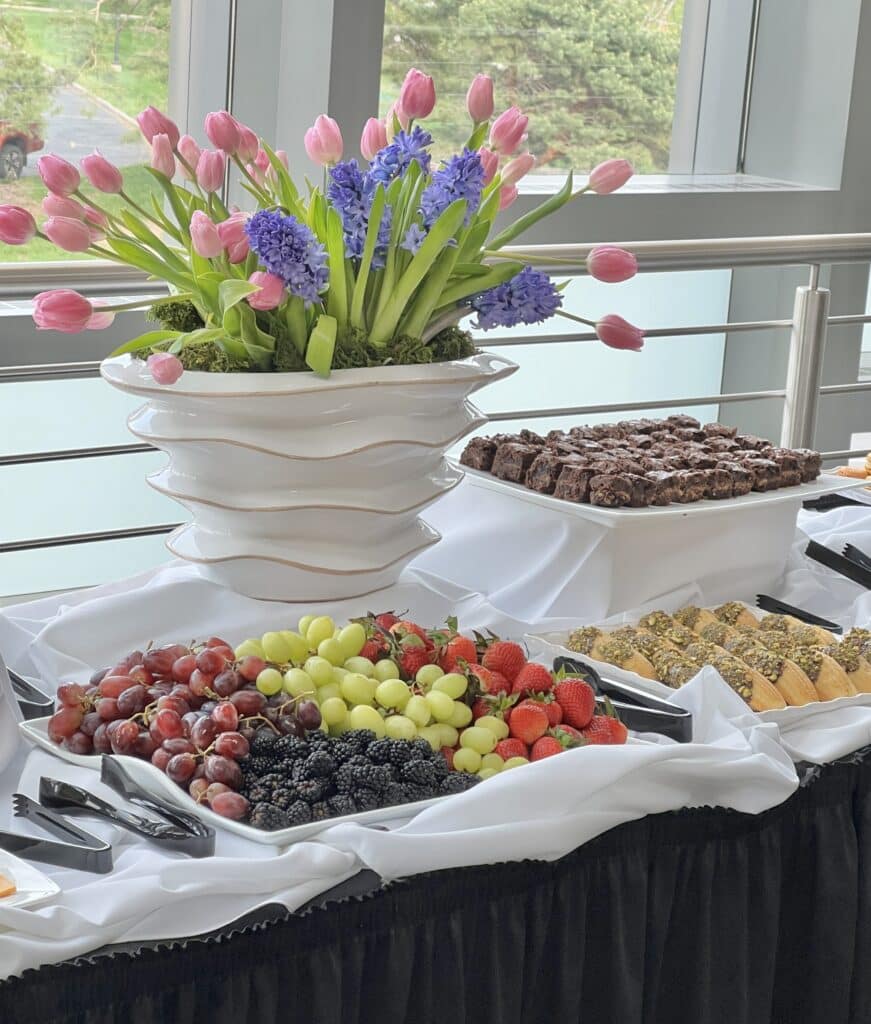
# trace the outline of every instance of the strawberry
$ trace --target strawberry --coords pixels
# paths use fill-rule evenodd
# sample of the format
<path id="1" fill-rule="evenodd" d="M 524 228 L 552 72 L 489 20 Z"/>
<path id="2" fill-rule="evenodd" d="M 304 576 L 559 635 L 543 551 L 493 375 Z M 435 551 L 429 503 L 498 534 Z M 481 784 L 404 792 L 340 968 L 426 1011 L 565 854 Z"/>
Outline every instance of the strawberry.
<path id="1" fill-rule="evenodd" d="M 533 705 L 527 705 L 514 708 L 510 717 L 509 727 L 511 736 L 521 740 L 530 745 L 542 736 L 547 731 L 548 725 L 547 715 L 541 708 Z"/>
<path id="2" fill-rule="evenodd" d="M 535 663 L 527 663 L 519 671 L 512 684 L 512 692 L 526 696 L 533 691 L 543 693 L 551 691 L 553 687 L 553 675 L 545 666 Z"/>
<path id="3" fill-rule="evenodd" d="M 563 711 L 563 720 L 569 725 L 582 729 L 589 724 L 595 709 L 595 694 L 591 687 L 582 680 L 569 678 L 561 681 L 556 685 L 553 692 Z"/>
<path id="4" fill-rule="evenodd" d="M 538 739 L 532 746 L 529 757 L 531 761 L 536 761 L 542 759 L 561 753 L 565 749 L 559 739 L 553 736 L 545 735 Z"/>
<path id="5" fill-rule="evenodd" d="M 404 649 L 400 656 L 399 662 L 401 671 L 409 679 L 413 680 L 420 668 L 427 664 L 432 663 L 433 659 L 432 652 L 421 646 L 411 646 Z"/>
<path id="6" fill-rule="evenodd" d="M 550 728 L 552 728 L 560 724 L 563 718 L 563 711 L 559 703 L 550 695 L 536 694 L 532 697 L 524 700 L 517 706 L 522 706 L 530 704 L 542 708 L 547 715 Z"/>
<path id="7" fill-rule="evenodd" d="M 375 623 L 383 630 L 388 631 L 397 623 L 401 620 L 392 612 L 385 612 L 375 616 Z"/>
<path id="8" fill-rule="evenodd" d="M 415 636 L 419 638 L 425 646 L 432 646 L 424 628 L 408 620 L 398 620 L 389 628 L 389 632 L 400 642 L 410 636 Z"/>
<path id="9" fill-rule="evenodd" d="M 526 658 L 523 648 L 515 642 L 496 640 L 486 651 L 482 659 L 482 664 L 489 670 L 500 674 L 511 684 L 526 663 Z"/>
<path id="10" fill-rule="evenodd" d="M 571 726 L 567 725 L 564 722 L 559 724 L 556 728 L 552 729 L 552 734 L 561 739 L 567 739 L 573 742 L 568 745 L 581 745 L 586 742 L 581 731 Z"/>
<path id="11" fill-rule="evenodd" d="M 522 740 L 515 738 L 508 738 L 499 741 L 493 751 L 505 760 L 515 756 L 528 757 L 529 753 L 527 746 Z"/>
<path id="12" fill-rule="evenodd" d="M 589 723 L 581 731 L 587 743 L 601 745 L 624 744 L 628 735 L 628 731 L 625 725 L 616 718 L 606 715 L 594 715 Z"/>
<path id="13" fill-rule="evenodd" d="M 506 693 L 510 690 L 510 686 L 503 676 L 497 672 L 492 672 L 482 666 L 474 665 L 469 668 L 470 675 L 477 679 L 481 689 L 484 693 L 493 695 L 501 693 Z"/>
<path id="14" fill-rule="evenodd" d="M 440 751 L 447 763 L 449 769 L 453 771 L 453 764 L 454 748 L 443 746 Z"/>
<path id="15" fill-rule="evenodd" d="M 457 635 L 452 637 L 444 647 L 439 660 L 440 667 L 447 673 L 454 672 L 458 666 L 458 662 L 463 661 L 470 665 L 477 664 L 477 650 L 474 641 L 467 637 Z"/>
<path id="16" fill-rule="evenodd" d="M 492 703 L 485 697 L 480 697 L 474 701 L 472 706 L 473 720 L 474 720 L 492 713 L 493 709 Z"/>
<path id="17" fill-rule="evenodd" d="M 372 638 L 367 640 L 360 652 L 359 656 L 366 658 L 374 663 L 386 655 L 388 651 L 387 645 L 381 639 Z"/>

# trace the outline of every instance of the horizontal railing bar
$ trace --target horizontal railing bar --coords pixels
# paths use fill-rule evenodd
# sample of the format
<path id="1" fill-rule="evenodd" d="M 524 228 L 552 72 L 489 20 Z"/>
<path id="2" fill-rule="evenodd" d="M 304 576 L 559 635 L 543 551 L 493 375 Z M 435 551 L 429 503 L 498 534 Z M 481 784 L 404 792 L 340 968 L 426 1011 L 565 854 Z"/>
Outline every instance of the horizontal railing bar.
<path id="1" fill-rule="evenodd" d="M 103 446 L 88 448 L 65 449 L 43 452 L 33 452 L 0 456 L 0 467 L 79 459 L 132 454 L 157 451 L 152 445 L 143 443 L 125 445 Z"/>
<path id="2" fill-rule="evenodd" d="M 871 323 L 871 314 L 855 314 L 851 315 L 834 315 L 829 317 L 827 322 L 829 326 L 836 326 L 852 324 L 860 324 Z"/>
<path id="3" fill-rule="evenodd" d="M 837 385 L 825 385 L 820 388 L 820 394 L 824 395 L 837 394 L 853 394 L 871 390 L 871 382 L 859 383 Z"/>
<path id="4" fill-rule="evenodd" d="M 113 295 L 161 295 L 167 292 L 167 285 L 150 278 L 138 268 L 103 260 L 57 261 L 12 264 L 3 264 L 0 285 L 0 299 L 9 301 L 30 299 L 38 292 L 57 287 L 70 288 L 89 296 L 102 297 Z"/>
<path id="5" fill-rule="evenodd" d="M 785 397 L 785 391 L 781 389 L 767 391 L 751 392 L 699 397 L 662 400 L 640 400 L 626 403 L 604 404 L 556 408 L 508 411 L 488 414 L 488 420 L 492 422 L 520 419 L 531 419 L 549 417 L 556 418 L 575 415 L 588 415 L 598 413 L 625 412 L 641 409 L 679 408 L 704 405 L 770 399 L 781 399 Z"/>
<path id="6" fill-rule="evenodd" d="M 653 328 L 645 330 L 645 338 L 688 336 L 749 331 L 772 328 L 792 328 L 792 320 L 768 320 L 770 321 L 740 322 L 732 324 L 719 324 L 678 327 Z M 598 340 L 597 334 L 591 330 L 586 332 L 527 336 L 486 338 L 481 340 L 481 348 L 491 348 L 524 345 L 549 344 L 572 342 L 585 342 Z"/>
<path id="7" fill-rule="evenodd" d="M 851 450 L 832 451 L 820 453 L 825 460 L 835 459 L 856 458 L 868 455 L 867 449 L 855 449 Z"/>
<path id="8" fill-rule="evenodd" d="M 0 554 L 7 554 L 25 551 L 114 540 L 129 539 L 167 534 L 182 524 L 175 523 L 144 527 L 103 531 L 3 543 L 0 543 Z"/>
<path id="9" fill-rule="evenodd" d="M 0 383 L 30 382 L 65 379 L 78 379 L 91 378 L 99 376 L 100 361 L 86 361 L 82 362 L 37 364 L 6 367 L 0 368 Z"/>

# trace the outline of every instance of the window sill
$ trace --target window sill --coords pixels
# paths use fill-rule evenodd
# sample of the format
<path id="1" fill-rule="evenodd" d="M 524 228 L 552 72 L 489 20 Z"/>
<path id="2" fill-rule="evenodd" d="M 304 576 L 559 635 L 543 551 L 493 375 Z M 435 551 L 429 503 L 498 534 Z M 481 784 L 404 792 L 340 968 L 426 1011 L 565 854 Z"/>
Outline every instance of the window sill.
<path id="1" fill-rule="evenodd" d="M 825 192 L 838 191 L 834 188 L 746 174 L 663 174 L 659 175 L 637 175 L 619 190 L 619 195 L 650 195 L 700 193 L 705 194 L 763 192 Z M 559 173 L 551 175 L 531 175 L 524 179 L 520 191 L 522 195 L 542 195 L 555 194 L 564 179 Z"/>

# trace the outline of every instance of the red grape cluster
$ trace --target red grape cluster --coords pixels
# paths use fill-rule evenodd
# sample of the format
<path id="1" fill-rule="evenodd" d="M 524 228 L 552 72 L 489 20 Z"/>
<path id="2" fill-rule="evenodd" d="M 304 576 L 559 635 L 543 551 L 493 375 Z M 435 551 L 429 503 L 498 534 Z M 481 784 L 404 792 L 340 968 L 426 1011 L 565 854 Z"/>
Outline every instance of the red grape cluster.
<path id="1" fill-rule="evenodd" d="M 248 755 L 250 741 L 259 728 L 277 735 L 304 736 L 321 725 L 320 710 L 314 701 L 296 698 L 282 692 L 267 698 L 253 683 L 268 663 L 250 656 L 237 661 L 230 645 L 214 636 L 205 645 L 190 647 L 177 644 L 132 652 L 110 668 L 94 673 L 86 686 L 67 682 L 57 689 L 57 708 L 47 724 L 51 740 L 78 755 L 117 753 L 147 759 L 199 802 L 208 804 L 219 815 L 238 820 L 248 816 L 249 802 L 237 791 L 241 782 L 240 760 Z"/>

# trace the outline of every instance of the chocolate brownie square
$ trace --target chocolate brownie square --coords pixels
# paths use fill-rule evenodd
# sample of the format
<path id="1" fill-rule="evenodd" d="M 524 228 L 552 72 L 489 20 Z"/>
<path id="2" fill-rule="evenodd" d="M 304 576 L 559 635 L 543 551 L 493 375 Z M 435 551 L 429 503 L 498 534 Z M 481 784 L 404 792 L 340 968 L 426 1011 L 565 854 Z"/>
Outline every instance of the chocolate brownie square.
<path id="1" fill-rule="evenodd" d="M 654 483 L 654 489 L 650 504 L 657 506 L 662 506 L 681 501 L 683 490 L 678 473 L 659 470 L 654 470 L 646 473 L 647 479 Z"/>
<path id="2" fill-rule="evenodd" d="M 698 430 L 701 425 L 699 420 L 691 416 L 683 414 L 675 414 L 667 417 L 665 422 L 673 427 L 682 428 L 688 428 Z"/>
<path id="3" fill-rule="evenodd" d="M 569 434 L 561 430 L 552 430 L 546 435 L 545 442 L 548 445 L 552 445 L 562 443 L 570 443 L 571 439 Z"/>
<path id="4" fill-rule="evenodd" d="M 622 437 L 602 437 L 598 442 L 603 449 L 612 450 L 622 449 L 625 445 L 625 439 Z"/>
<path id="5" fill-rule="evenodd" d="M 545 445 L 545 439 L 537 433 L 527 429 L 522 429 L 519 435 L 521 442 L 539 447 Z"/>
<path id="6" fill-rule="evenodd" d="M 552 494 L 556 486 L 557 480 L 565 465 L 580 464 L 580 458 L 576 455 L 559 455 L 552 452 L 544 451 L 535 458 L 526 473 L 525 483 L 527 487 L 540 493 Z"/>
<path id="7" fill-rule="evenodd" d="M 705 497 L 711 499 L 725 499 L 733 496 L 732 479 L 728 471 L 716 468 L 708 468 L 703 470 L 706 481 L 706 486 Z"/>
<path id="8" fill-rule="evenodd" d="M 793 454 L 799 459 L 801 475 L 803 483 L 811 482 L 816 479 L 820 475 L 822 462 L 822 457 L 819 452 L 807 449 L 793 449 Z"/>
<path id="9" fill-rule="evenodd" d="M 460 463 L 476 470 L 490 471 L 497 449 L 497 442 L 485 437 L 475 437 L 470 440 L 460 457 Z"/>
<path id="10" fill-rule="evenodd" d="M 501 479 L 522 484 L 529 467 L 539 453 L 536 447 L 515 442 L 509 442 L 499 446 L 494 459 L 491 472 Z"/>
<path id="11" fill-rule="evenodd" d="M 775 461 L 765 458 L 748 458 L 743 461 L 742 466 L 753 474 L 753 491 L 764 492 L 776 489 L 779 485 L 780 479 L 780 467 Z"/>
<path id="12" fill-rule="evenodd" d="M 648 449 L 652 447 L 653 442 L 649 434 L 639 433 L 627 435 L 626 440 L 627 444 L 637 449 Z"/>
<path id="13" fill-rule="evenodd" d="M 705 424 L 702 429 L 706 436 L 710 438 L 715 437 L 733 439 L 737 434 L 737 428 L 716 422 Z"/>
<path id="14" fill-rule="evenodd" d="M 692 450 L 689 450 L 684 457 L 685 465 L 691 469 L 706 470 L 715 469 L 718 459 L 715 454 Z"/>
<path id="15" fill-rule="evenodd" d="M 587 426 L 577 426 L 569 429 L 569 436 L 574 439 L 583 440 L 595 440 L 597 435 L 593 427 Z"/>
<path id="16" fill-rule="evenodd" d="M 748 494 L 752 490 L 754 481 L 754 474 L 736 462 L 723 460 L 718 463 L 716 467 L 729 473 L 731 478 L 732 488 L 732 497 L 738 497 Z"/>
<path id="17" fill-rule="evenodd" d="M 618 455 L 615 452 L 615 461 L 618 467 L 617 472 L 621 474 L 630 474 L 643 476 L 645 471 L 642 465 L 637 461 L 622 453 Z"/>
<path id="18" fill-rule="evenodd" d="M 706 447 L 711 451 L 721 453 L 729 452 L 737 450 L 739 446 L 737 442 L 731 438 L 725 437 L 718 437 L 709 437 L 706 443 Z"/>
<path id="19" fill-rule="evenodd" d="M 649 456 L 644 456 L 637 460 L 646 473 L 653 472 L 660 472 L 666 470 L 666 463 L 662 459 Z"/>
<path id="20" fill-rule="evenodd" d="M 675 435 L 680 441 L 687 442 L 701 442 L 705 440 L 706 436 L 702 430 L 697 428 L 679 427 L 674 430 Z"/>
<path id="21" fill-rule="evenodd" d="M 653 442 L 675 442 L 677 440 L 671 428 L 667 429 L 660 429 L 652 431 L 649 436 Z"/>
<path id="22" fill-rule="evenodd" d="M 801 461 L 791 449 L 773 448 L 765 454 L 780 466 L 780 487 L 797 486 L 802 480 Z"/>
<path id="23" fill-rule="evenodd" d="M 768 440 L 752 435 L 737 434 L 735 439 L 742 449 L 758 452 L 772 447 Z"/>
<path id="24" fill-rule="evenodd" d="M 681 485 L 681 495 L 677 500 L 682 503 L 691 503 L 701 500 L 705 495 L 707 483 L 704 472 L 693 470 L 680 470 L 676 473 Z"/>
<path id="25" fill-rule="evenodd" d="M 578 503 L 583 503 L 589 501 L 590 491 L 590 481 L 596 475 L 596 471 L 579 465 L 564 465 L 558 477 L 553 495 L 557 498 Z"/>
<path id="26" fill-rule="evenodd" d="M 637 508 L 648 507 L 652 502 L 656 489 L 655 483 L 644 475 L 629 474 L 625 474 L 626 479 L 630 481 L 632 488 L 630 499 L 628 503 L 630 507 Z"/>
<path id="27" fill-rule="evenodd" d="M 632 499 L 633 491 L 632 481 L 628 477 L 618 474 L 606 474 L 592 477 L 590 481 L 590 503 L 601 507 L 616 508 L 628 505 Z"/>

